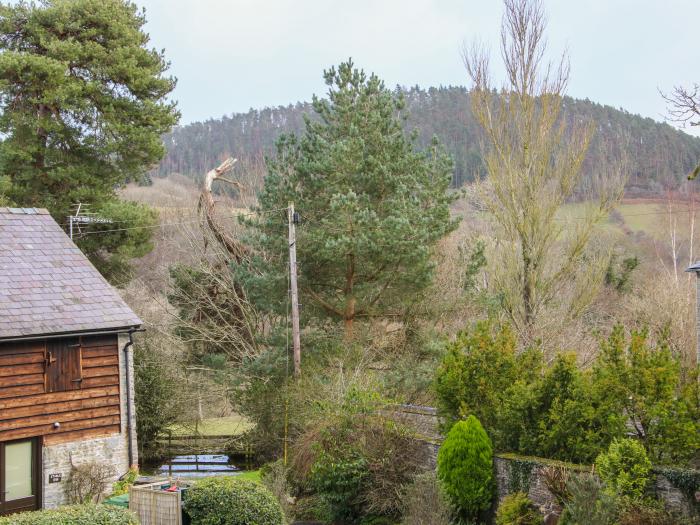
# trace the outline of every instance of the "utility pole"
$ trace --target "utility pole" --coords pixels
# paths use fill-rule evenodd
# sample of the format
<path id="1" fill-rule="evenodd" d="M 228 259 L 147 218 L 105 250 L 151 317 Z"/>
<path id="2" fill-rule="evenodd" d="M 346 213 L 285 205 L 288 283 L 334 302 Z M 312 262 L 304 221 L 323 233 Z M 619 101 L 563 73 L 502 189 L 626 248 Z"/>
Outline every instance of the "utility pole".
<path id="1" fill-rule="evenodd" d="M 298 216 L 294 210 L 294 204 L 290 202 L 288 207 L 289 257 L 290 282 L 292 323 L 293 349 L 293 358 L 294 376 L 298 378 L 301 374 L 301 361 L 300 330 L 297 279 L 296 244 L 296 236 L 295 227 L 298 222 Z"/>

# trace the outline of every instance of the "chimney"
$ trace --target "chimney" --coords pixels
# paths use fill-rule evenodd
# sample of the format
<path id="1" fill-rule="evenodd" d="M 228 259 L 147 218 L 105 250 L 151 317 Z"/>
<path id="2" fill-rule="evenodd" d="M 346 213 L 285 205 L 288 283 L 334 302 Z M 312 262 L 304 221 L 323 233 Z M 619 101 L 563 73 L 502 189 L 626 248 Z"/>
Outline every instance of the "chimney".
<path id="1" fill-rule="evenodd" d="M 698 261 L 686 269 L 686 272 L 694 272 L 696 275 L 696 335 L 697 339 L 696 348 L 696 364 L 700 364 L 700 261 Z"/>

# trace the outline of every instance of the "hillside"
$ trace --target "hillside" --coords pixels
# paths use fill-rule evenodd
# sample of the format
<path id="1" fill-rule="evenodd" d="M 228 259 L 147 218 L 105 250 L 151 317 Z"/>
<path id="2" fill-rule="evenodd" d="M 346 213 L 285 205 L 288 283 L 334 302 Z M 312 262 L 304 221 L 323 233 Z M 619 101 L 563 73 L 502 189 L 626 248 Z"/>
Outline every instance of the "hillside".
<path id="1" fill-rule="evenodd" d="M 596 131 L 584 166 L 585 174 L 605 174 L 621 149 L 627 153 L 629 164 L 628 194 L 656 193 L 668 187 L 675 187 L 695 165 L 700 156 L 700 139 L 688 135 L 666 124 L 586 100 L 566 98 L 563 117 L 569 122 L 580 120 L 595 122 Z M 303 116 L 312 112 L 310 103 L 299 103 L 289 106 L 256 110 L 178 127 L 164 137 L 168 153 L 153 174 L 160 177 L 178 173 L 196 180 L 224 156 L 233 155 L 249 165 L 274 152 L 275 140 L 284 132 L 300 133 L 303 129 Z M 406 121 L 407 131 L 417 131 L 417 144 L 424 148 L 434 136 L 438 137 L 455 161 L 454 186 L 460 186 L 482 171 L 479 149 L 479 128 L 471 113 L 468 92 L 462 87 L 422 88 L 401 89 L 406 99 L 409 116 Z"/>

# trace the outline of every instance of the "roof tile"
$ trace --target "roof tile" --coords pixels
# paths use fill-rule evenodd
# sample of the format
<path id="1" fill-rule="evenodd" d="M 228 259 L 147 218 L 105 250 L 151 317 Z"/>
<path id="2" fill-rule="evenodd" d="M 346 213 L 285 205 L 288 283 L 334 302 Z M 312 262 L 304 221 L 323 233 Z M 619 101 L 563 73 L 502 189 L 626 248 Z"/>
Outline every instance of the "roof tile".
<path id="1" fill-rule="evenodd" d="M 67 236 L 46 210 L 30 208 L 0 208 L 0 282 L 0 339 L 5 338 L 130 327 L 143 323 L 124 302 L 114 288 L 105 280 Z"/>

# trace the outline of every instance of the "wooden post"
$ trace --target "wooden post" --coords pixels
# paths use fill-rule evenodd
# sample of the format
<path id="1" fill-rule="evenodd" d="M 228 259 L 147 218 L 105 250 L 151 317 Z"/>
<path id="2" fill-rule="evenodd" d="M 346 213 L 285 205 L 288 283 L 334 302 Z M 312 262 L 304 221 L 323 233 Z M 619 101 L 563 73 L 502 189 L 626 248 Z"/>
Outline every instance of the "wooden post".
<path id="1" fill-rule="evenodd" d="M 293 364 L 295 377 L 300 377 L 301 373 L 300 323 L 299 320 L 297 278 L 296 243 L 294 203 L 289 203 L 288 210 L 289 251 L 290 281 L 291 300 L 292 322 L 293 350 Z"/>

